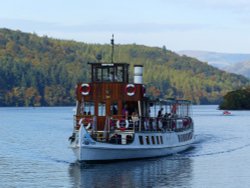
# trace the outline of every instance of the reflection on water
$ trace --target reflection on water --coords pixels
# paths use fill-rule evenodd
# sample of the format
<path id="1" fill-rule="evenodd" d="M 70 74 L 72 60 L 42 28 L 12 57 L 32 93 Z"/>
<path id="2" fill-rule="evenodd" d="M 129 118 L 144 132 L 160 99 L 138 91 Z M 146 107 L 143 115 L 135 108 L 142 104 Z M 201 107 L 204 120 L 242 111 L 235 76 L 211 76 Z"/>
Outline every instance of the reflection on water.
<path id="1" fill-rule="evenodd" d="M 190 187 L 190 180 L 192 180 L 192 159 L 187 158 L 185 159 L 179 159 L 175 157 L 164 157 L 166 158 L 161 158 L 145 160 L 133 161 L 129 161 L 116 163 L 100 164 L 84 164 L 74 163 L 70 164 L 69 169 L 69 174 L 72 181 L 73 187 Z"/>

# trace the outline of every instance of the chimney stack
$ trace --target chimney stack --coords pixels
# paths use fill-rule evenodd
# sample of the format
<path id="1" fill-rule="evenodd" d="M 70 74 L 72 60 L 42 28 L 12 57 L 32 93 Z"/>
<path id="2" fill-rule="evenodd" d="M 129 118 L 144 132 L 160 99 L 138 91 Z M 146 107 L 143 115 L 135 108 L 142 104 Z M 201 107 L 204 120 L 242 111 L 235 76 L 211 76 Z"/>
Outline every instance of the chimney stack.
<path id="1" fill-rule="evenodd" d="M 137 84 L 142 84 L 143 82 L 142 75 L 143 77 L 143 65 L 134 65 L 134 83 Z"/>

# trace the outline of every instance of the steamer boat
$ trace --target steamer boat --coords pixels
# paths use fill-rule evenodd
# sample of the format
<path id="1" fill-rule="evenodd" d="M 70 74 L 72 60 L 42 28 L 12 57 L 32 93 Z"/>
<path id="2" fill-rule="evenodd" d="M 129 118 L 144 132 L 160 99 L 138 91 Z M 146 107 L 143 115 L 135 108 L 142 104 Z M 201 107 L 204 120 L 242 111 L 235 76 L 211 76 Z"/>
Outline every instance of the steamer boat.
<path id="1" fill-rule="evenodd" d="M 131 84 L 129 80 L 129 64 L 125 63 L 114 63 L 112 59 L 110 63 L 101 63 L 99 62 L 89 63 L 91 70 L 91 82 L 87 83 L 78 83 L 76 87 L 76 112 L 74 116 L 73 133 L 69 138 L 70 146 L 75 154 L 78 161 L 93 162 L 103 161 L 124 160 L 165 156 L 183 151 L 189 148 L 194 140 L 194 127 L 192 118 L 190 117 L 191 109 L 191 101 L 171 99 L 166 100 L 156 99 L 150 99 L 146 94 L 146 89 L 143 83 L 143 65 L 134 65 L 134 80 Z"/>

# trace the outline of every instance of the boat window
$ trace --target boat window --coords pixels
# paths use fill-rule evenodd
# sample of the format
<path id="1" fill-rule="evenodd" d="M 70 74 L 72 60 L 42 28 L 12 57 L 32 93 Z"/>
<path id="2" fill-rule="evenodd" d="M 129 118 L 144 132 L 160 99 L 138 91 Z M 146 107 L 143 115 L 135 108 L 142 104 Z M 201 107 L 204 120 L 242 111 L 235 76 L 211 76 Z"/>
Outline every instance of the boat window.
<path id="1" fill-rule="evenodd" d="M 160 144 L 159 140 L 159 136 L 156 136 L 157 145 L 158 144 Z"/>
<path id="2" fill-rule="evenodd" d="M 149 108 L 149 114 L 150 112 L 149 117 L 156 117 L 157 115 L 156 109 L 156 105 L 152 104 L 151 104 Z"/>
<path id="3" fill-rule="evenodd" d="M 142 146 L 144 144 L 143 140 L 143 136 L 139 136 L 139 141 Z"/>
<path id="4" fill-rule="evenodd" d="M 180 116 L 183 117 L 189 116 L 189 110 L 190 112 L 189 105 L 185 104 L 182 104 L 180 107 Z"/>
<path id="5" fill-rule="evenodd" d="M 111 64 L 93 64 L 92 67 L 92 81 L 97 82 L 128 82 L 128 64 L 119 64 L 121 65 L 115 64 L 117 65 Z"/>
<path id="6" fill-rule="evenodd" d="M 164 137 L 160 136 L 161 144 L 163 144 L 163 138 Z"/>
<path id="7" fill-rule="evenodd" d="M 109 73 L 109 69 L 107 68 L 104 69 L 103 67 L 102 72 L 102 80 L 105 81 L 109 81 L 111 78 Z"/>
<path id="8" fill-rule="evenodd" d="M 189 114 L 190 112 L 189 105 L 184 103 L 185 104 L 179 103 L 180 104 L 175 103 L 171 105 L 171 113 L 174 114 L 179 117 L 185 117 L 191 115 Z"/>
<path id="9" fill-rule="evenodd" d="M 151 137 L 152 141 L 152 144 L 155 144 L 155 137 L 153 136 Z"/>
<path id="10" fill-rule="evenodd" d="M 96 69 L 96 80 L 94 81 L 102 81 L 102 70 L 100 69 Z"/>
<path id="11" fill-rule="evenodd" d="M 98 106 L 98 115 L 101 116 L 105 116 L 106 114 L 106 104 L 104 103 L 99 103 Z"/>
<path id="12" fill-rule="evenodd" d="M 179 104 L 178 107 L 178 112 L 177 110 L 178 117 L 184 117 L 184 112 L 185 114 L 184 109 L 184 105 Z"/>
<path id="13" fill-rule="evenodd" d="M 151 103 L 149 107 L 149 113 L 150 111 L 149 116 L 152 117 L 157 117 L 159 116 L 159 112 L 160 112 L 162 116 L 167 112 L 167 108 L 164 106 L 160 105 L 160 103 Z"/>
<path id="14" fill-rule="evenodd" d="M 122 68 L 124 67 L 118 67 L 117 74 L 117 81 L 121 82 L 125 81 L 124 76 L 124 72 L 126 71 Z"/>
<path id="15" fill-rule="evenodd" d="M 150 143 L 149 136 L 144 137 L 146 138 L 146 142 L 149 146 Z"/>
<path id="16" fill-rule="evenodd" d="M 83 102 L 85 103 L 80 103 L 77 108 L 77 114 L 86 115 L 94 115 L 94 103 L 92 102 Z"/>

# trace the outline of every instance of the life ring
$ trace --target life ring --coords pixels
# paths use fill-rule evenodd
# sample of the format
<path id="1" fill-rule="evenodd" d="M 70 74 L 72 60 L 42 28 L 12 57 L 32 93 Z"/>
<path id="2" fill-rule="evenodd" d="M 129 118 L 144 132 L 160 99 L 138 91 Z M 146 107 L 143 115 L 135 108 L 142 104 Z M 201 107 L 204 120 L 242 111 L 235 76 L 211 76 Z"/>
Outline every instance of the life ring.
<path id="1" fill-rule="evenodd" d="M 86 118 L 82 118 L 80 119 L 78 124 L 81 126 L 84 125 L 83 121 L 85 121 L 85 125 L 86 124 L 88 125 L 84 126 L 86 130 L 90 129 L 92 124 L 91 123 L 91 119 L 86 119 L 88 118 L 84 119 Z"/>
<path id="2" fill-rule="evenodd" d="M 91 127 L 91 122 L 89 122 L 85 128 L 86 128 L 86 130 L 90 129 Z"/>
<path id="3" fill-rule="evenodd" d="M 117 120 L 116 125 L 117 128 L 119 129 L 124 128 L 128 129 L 127 128 L 129 127 L 129 123 L 127 119 L 119 119 L 121 120 Z M 126 127 L 122 126 L 121 128 L 121 125 L 124 125 L 124 123 L 120 122 L 122 121 L 125 122 L 125 126 Z"/>
<path id="4" fill-rule="evenodd" d="M 78 123 L 76 127 L 77 129 L 78 131 L 82 125 L 85 125 L 81 122 L 85 119 L 83 118 L 81 118 Z"/>
<path id="5" fill-rule="evenodd" d="M 126 92 L 128 96 L 134 96 L 136 91 L 136 88 L 134 84 L 127 84 L 126 88 Z"/>
<path id="6" fill-rule="evenodd" d="M 91 88 L 89 84 L 85 83 L 83 85 L 82 83 L 80 90 L 82 95 L 87 96 L 85 95 L 89 95 Z"/>

